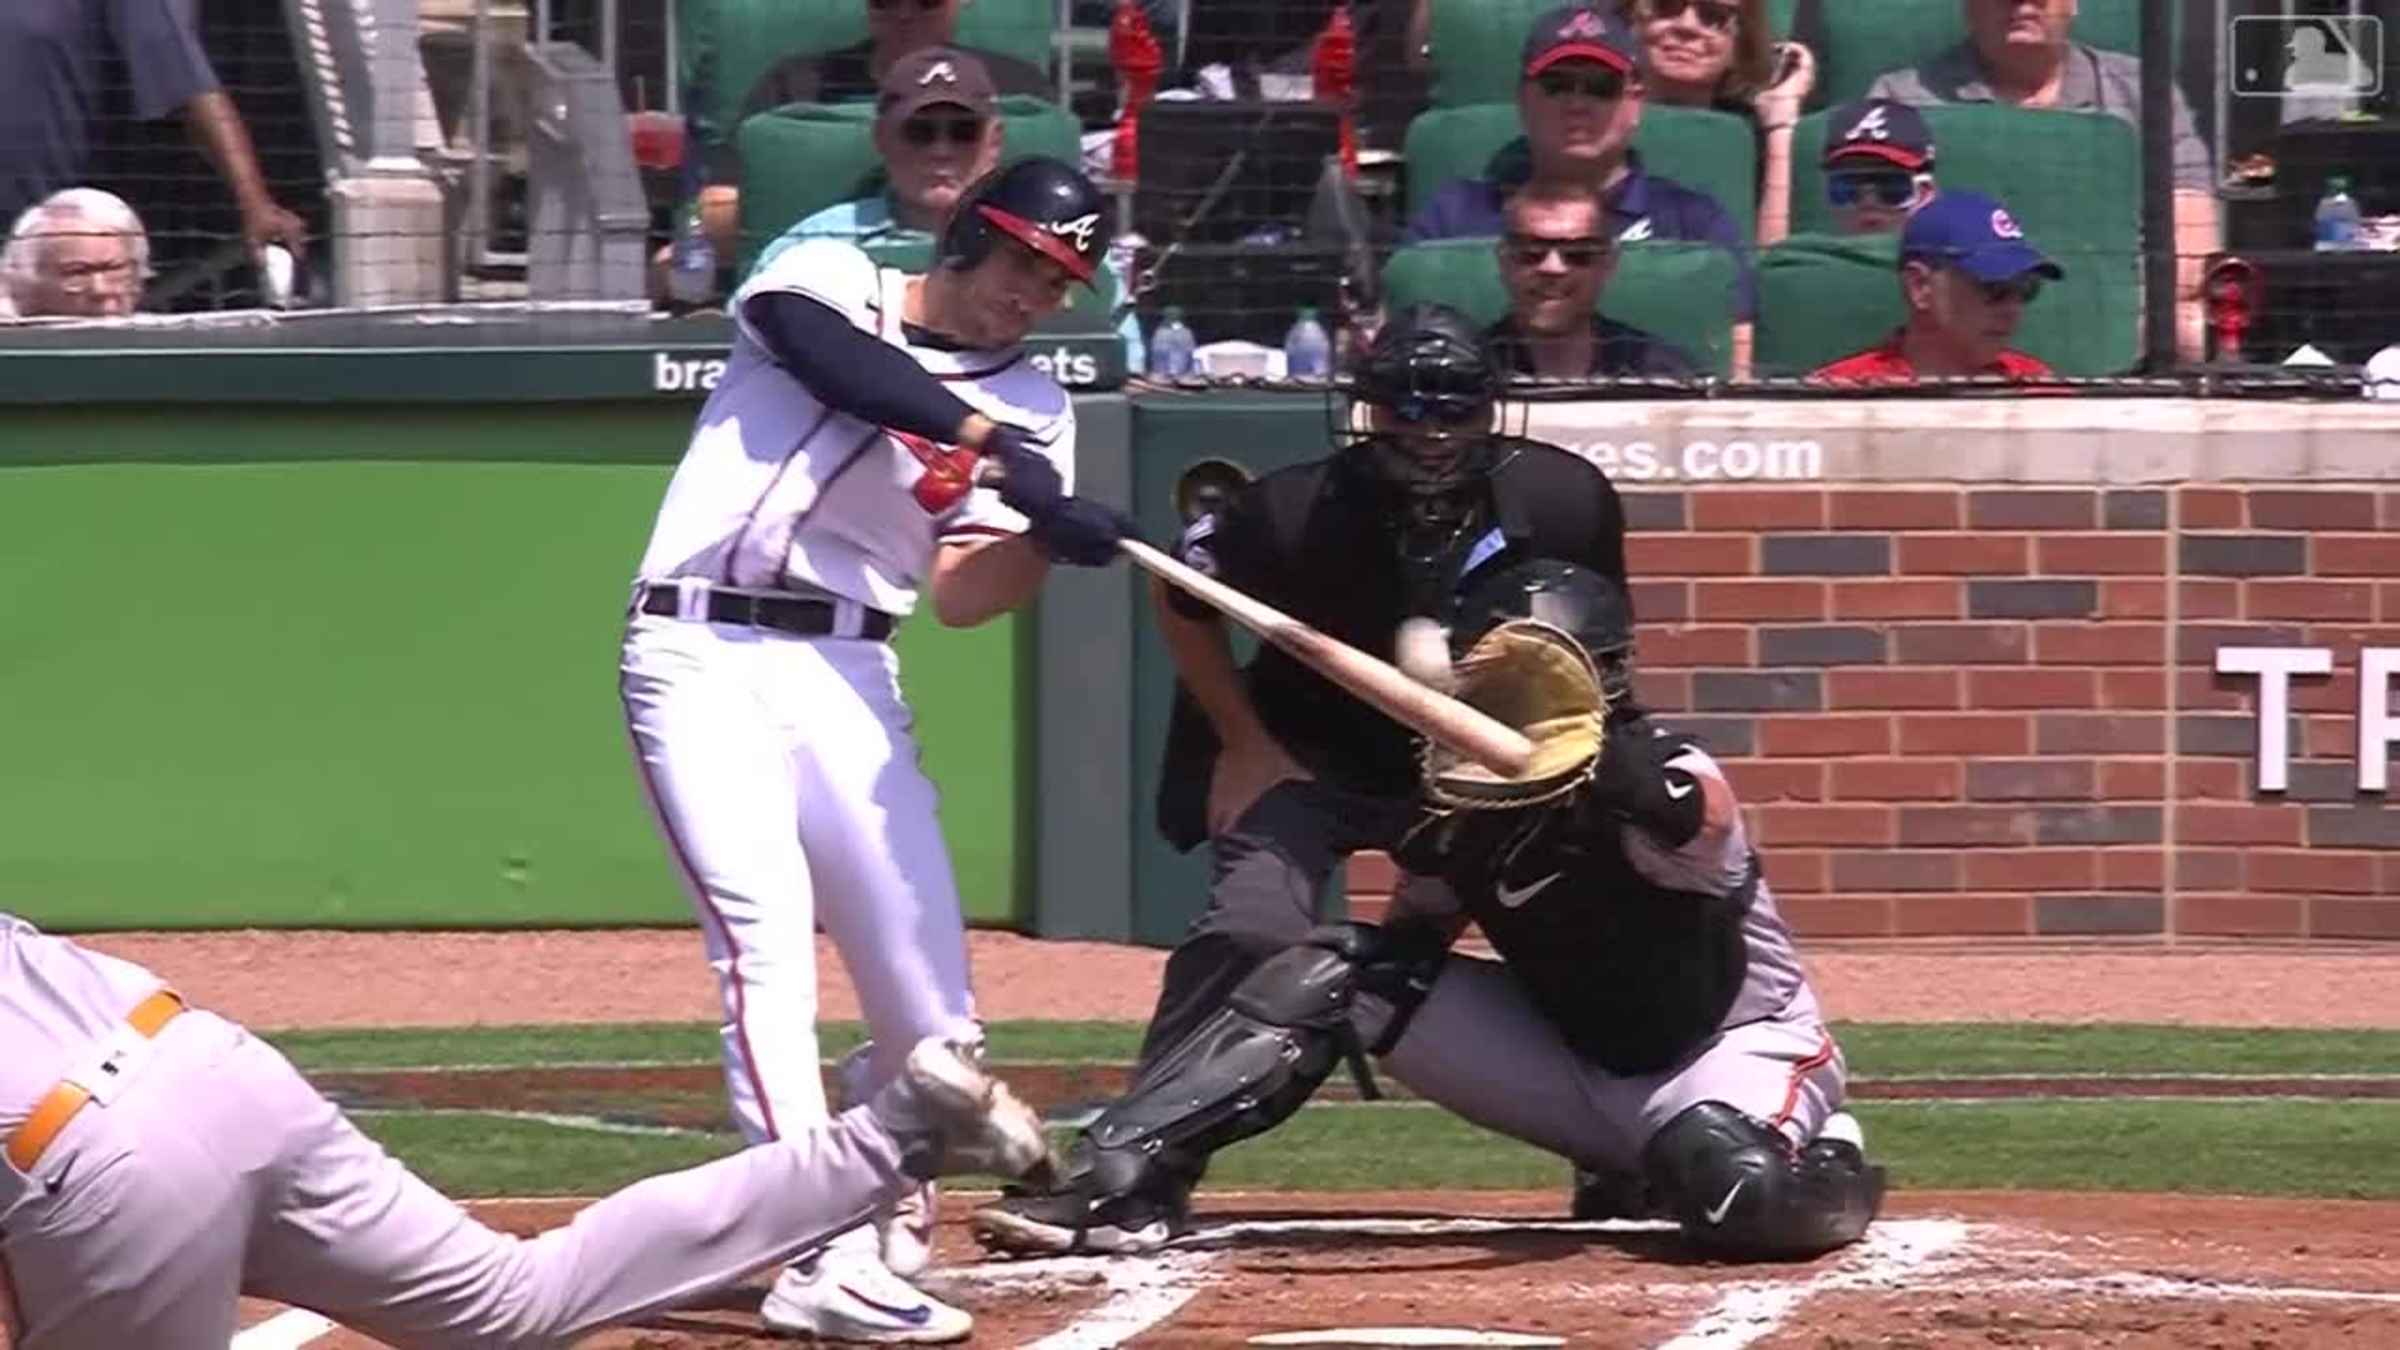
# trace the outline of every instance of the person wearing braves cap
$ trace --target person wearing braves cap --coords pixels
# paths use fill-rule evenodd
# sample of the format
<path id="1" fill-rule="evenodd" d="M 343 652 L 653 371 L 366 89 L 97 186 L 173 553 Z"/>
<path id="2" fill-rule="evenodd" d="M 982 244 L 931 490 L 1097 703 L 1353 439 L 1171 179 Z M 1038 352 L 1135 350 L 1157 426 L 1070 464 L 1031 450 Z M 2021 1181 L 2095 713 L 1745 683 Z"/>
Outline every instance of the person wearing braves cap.
<path id="1" fill-rule="evenodd" d="M 997 167 L 1004 149 L 1005 128 L 998 116 L 998 97 L 986 66 L 973 55 L 958 48 L 932 46 L 896 61 L 882 81 L 872 139 L 884 165 L 880 190 L 832 205 L 803 218 L 794 229 L 802 236 L 831 236 L 871 242 L 906 232 L 932 233 L 938 228 L 967 186 Z"/>
<path id="2" fill-rule="evenodd" d="M 620 691 L 640 777 L 697 916 L 724 1007 L 724 1064 L 732 1114 L 751 1143 L 798 1135 L 828 1118 L 818 1037 L 814 934 L 820 919 L 857 987 L 872 1040 L 837 1073 L 849 1100 L 867 1100 L 904 1069 L 910 1046 L 927 1037 L 980 1048 L 957 885 L 889 637 L 922 602 L 945 627 L 975 626 L 1031 602 L 1052 564 L 1107 565 L 1132 526 L 1112 507 L 1074 495 L 1075 406 L 1021 346 L 1034 323 L 1095 277 L 1109 242 L 1109 201 L 1072 165 L 1030 156 L 967 187 L 936 238 L 936 266 L 922 277 L 879 266 L 849 241 L 788 235 L 771 247 L 732 299 L 736 334 L 726 370 L 702 409 L 637 571 L 620 664 Z M 779 1275 L 760 1312 L 772 1329 L 825 1341 L 919 1344 L 965 1339 L 973 1318 L 907 1283 L 929 1261 L 934 1197 L 921 1188 L 808 1251 Z"/>
<path id="3" fill-rule="evenodd" d="M 1828 202 L 1839 233 L 1852 235 L 1896 233 L 1912 212 L 1932 198 L 1935 191 L 1935 144 L 1930 130 L 1916 108 L 1890 99 L 1875 98 L 1853 101 L 1834 110 L 1827 120 L 1829 134 L 1821 160 Z"/>
<path id="4" fill-rule="evenodd" d="M 1901 233 L 1899 279 L 1907 316 L 1902 326 L 1880 345 L 1820 368 L 1811 379 L 1840 384 L 1901 384 L 1927 378 L 1992 377 L 2013 380 L 2043 380 L 2054 374 L 2040 359 L 2009 347 L 2027 306 L 2037 297 L 2044 282 L 2063 279 L 2063 269 L 2032 244 L 2000 201 L 1978 193 L 1953 190 L 1940 193 L 1910 216 Z"/>

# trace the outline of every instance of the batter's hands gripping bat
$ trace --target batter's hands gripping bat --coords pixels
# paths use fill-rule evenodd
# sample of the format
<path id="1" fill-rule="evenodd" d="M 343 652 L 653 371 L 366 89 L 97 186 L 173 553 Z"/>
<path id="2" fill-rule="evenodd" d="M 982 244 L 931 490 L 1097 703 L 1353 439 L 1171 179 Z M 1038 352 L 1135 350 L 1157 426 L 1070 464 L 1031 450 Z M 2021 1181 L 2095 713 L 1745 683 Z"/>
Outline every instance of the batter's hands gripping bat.
<path id="1" fill-rule="evenodd" d="M 1133 538 L 1119 540 L 1119 547 L 1133 562 L 1214 606 L 1394 720 L 1498 773 L 1510 777 L 1527 769 L 1535 750 L 1531 741 L 1520 732 L 1465 703 L 1422 685 L 1394 666 L 1330 636 Z M 1003 484 L 1006 472 L 987 458 L 977 465 L 977 483 L 996 488 Z"/>

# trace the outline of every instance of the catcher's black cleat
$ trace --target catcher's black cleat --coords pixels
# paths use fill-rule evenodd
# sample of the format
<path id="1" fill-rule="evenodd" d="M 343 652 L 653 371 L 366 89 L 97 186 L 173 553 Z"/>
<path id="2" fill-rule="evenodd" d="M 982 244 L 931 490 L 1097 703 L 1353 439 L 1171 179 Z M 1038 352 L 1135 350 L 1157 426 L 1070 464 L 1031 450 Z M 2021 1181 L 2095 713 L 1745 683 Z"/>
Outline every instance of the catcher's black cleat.
<path id="1" fill-rule="evenodd" d="M 1577 1221 L 1627 1220 L 1658 1220 L 1672 1218 L 1670 1210 L 1646 1179 L 1632 1172 L 1616 1170 L 1593 1171 L 1578 1167 L 1574 1173 L 1570 1214 Z"/>
<path id="2" fill-rule="evenodd" d="M 1142 1196 L 1129 1196 L 1094 1204 L 1080 1191 L 1072 1188 L 1041 1192 L 1010 1186 L 999 1199 L 973 1210 L 969 1220 L 971 1233 L 986 1248 L 1001 1252 L 1032 1255 L 1081 1254 L 1140 1254 L 1155 1251 L 1190 1230 L 1188 1213 L 1182 1205 Z"/>

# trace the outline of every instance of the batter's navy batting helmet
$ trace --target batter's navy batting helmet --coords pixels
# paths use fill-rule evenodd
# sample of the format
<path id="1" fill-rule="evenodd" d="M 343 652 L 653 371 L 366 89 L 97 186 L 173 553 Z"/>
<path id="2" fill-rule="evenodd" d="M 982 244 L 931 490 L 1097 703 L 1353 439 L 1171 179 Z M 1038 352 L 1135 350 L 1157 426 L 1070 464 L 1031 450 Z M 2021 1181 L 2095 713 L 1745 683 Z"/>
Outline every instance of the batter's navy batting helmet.
<path id="1" fill-rule="evenodd" d="M 939 240 L 942 265 L 969 269 L 987 257 L 995 239 L 1004 234 L 1058 264 L 1077 280 L 1091 285 L 1112 236 L 1110 203 L 1079 170 L 1057 159 L 1033 155 L 987 174 L 961 195 Z"/>
<path id="2" fill-rule="evenodd" d="M 1553 559 L 1539 558 L 1469 573 L 1459 588 L 1452 624 L 1453 646 L 1462 654 L 1481 634 L 1507 620 L 1530 618 L 1559 629 L 1574 637 L 1593 659 L 1613 707 L 1629 705 L 1635 617 L 1630 595 L 1622 581 L 1588 568 Z"/>

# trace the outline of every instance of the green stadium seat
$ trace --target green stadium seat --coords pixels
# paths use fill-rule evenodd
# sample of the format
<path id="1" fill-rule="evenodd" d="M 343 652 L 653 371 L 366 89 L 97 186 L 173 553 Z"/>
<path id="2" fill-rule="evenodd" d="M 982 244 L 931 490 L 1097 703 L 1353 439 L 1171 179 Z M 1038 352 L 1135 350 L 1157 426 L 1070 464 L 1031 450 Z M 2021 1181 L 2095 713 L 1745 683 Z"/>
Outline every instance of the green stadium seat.
<path id="1" fill-rule="evenodd" d="M 759 249 L 793 224 L 820 209 L 866 194 L 882 162 L 872 143 L 873 105 L 794 104 L 750 117 L 740 127 L 736 142 L 743 167 L 739 198 L 740 224 L 739 268 L 746 273 Z M 1019 95 L 1001 100 L 1001 114 L 1006 127 L 1006 156 L 1011 159 L 1037 153 L 1077 161 L 1079 129 L 1071 115 L 1054 105 Z"/>
<path id="2" fill-rule="evenodd" d="M 1743 118 L 1711 110 L 1648 106 L 1633 143 L 1648 170 L 1714 196 L 1734 220 L 1743 240 L 1755 238 L 1757 172 L 1755 139 Z M 1521 137 L 1519 114 L 1514 102 L 1431 109 L 1412 120 L 1405 139 L 1408 211 L 1412 214 L 1444 184 L 1456 178 L 1483 176 L 1496 153 Z"/>
<path id="3" fill-rule="evenodd" d="M 1912 67 L 1966 40 L 1967 32 L 1962 6 L 1955 0 L 1823 0 L 1815 7 L 1821 22 L 1813 34 L 1819 70 L 1809 106 L 1826 108 L 1863 96 L 1875 79 L 1886 71 Z M 2091 46 L 2130 53 L 2140 50 L 2140 0 L 2082 0 L 2073 28 L 2073 39 Z M 2181 5 L 2176 5 L 2178 32 L 2182 25 Z"/>
<path id="4" fill-rule="evenodd" d="M 1754 352 L 1754 372 L 1760 379 L 1799 376 L 1879 342 L 1905 318 L 1897 284 L 1897 236 L 1844 236 L 1797 234 L 1761 253 L 1758 265 L 1759 311 Z M 2078 267 L 2062 258 L 2068 278 L 2049 285 L 2026 312 L 2016 346 L 2038 357 L 2065 376 L 2098 376 L 2125 373 L 2138 359 L 2138 296 L 2130 265 L 2110 271 L 2090 266 Z M 2029 225 L 2028 234 L 2047 249 L 2047 243 Z"/>
<path id="5" fill-rule="evenodd" d="M 677 16 L 681 79 L 687 108 L 705 148 L 712 148 L 737 130 L 724 122 L 738 112 L 749 90 L 773 65 L 790 56 L 837 49 L 866 39 L 865 0 L 681 0 Z M 962 44 L 1016 57 L 1042 70 L 1053 69 L 1054 0 L 976 0 L 961 12 L 958 39 Z"/>
<path id="6" fill-rule="evenodd" d="M 1605 316 L 1639 327 L 1680 346 L 1703 369 L 1723 375 L 1729 371 L 1731 351 L 1730 317 L 1738 270 L 1732 257 L 1721 249 L 1701 244 L 1650 242 L 1625 247 L 1599 306 Z M 1393 311 L 1416 301 L 1447 303 L 1485 325 L 1499 321 L 1508 306 L 1491 240 L 1451 240 L 1405 246 L 1390 257 L 1382 273 L 1386 307 Z M 1715 306 L 1697 302 L 1704 296 L 1725 297 Z"/>
<path id="7" fill-rule="evenodd" d="M 2123 372 L 2135 362 L 2139 312 L 2140 172 L 2138 134 L 2115 116 L 1995 105 L 1945 105 L 1922 109 L 1939 149 L 1938 172 L 1942 184 L 1986 193 L 2006 203 L 2031 240 L 2067 269 L 2067 281 L 2051 287 L 2027 313 L 2024 346 L 2064 373 L 2093 375 Z M 1820 164 L 1829 114 L 1805 116 L 1795 128 L 1792 225 L 1795 234 L 1822 234 L 1833 229 Z M 1760 373 L 1791 373 L 1788 366 L 1768 364 L 1766 331 L 1777 324 L 1761 272 Z M 1805 327 L 1816 320 L 1787 311 L 1782 317 Z M 1844 330 L 1842 341 L 1860 338 L 1856 330 Z"/>

